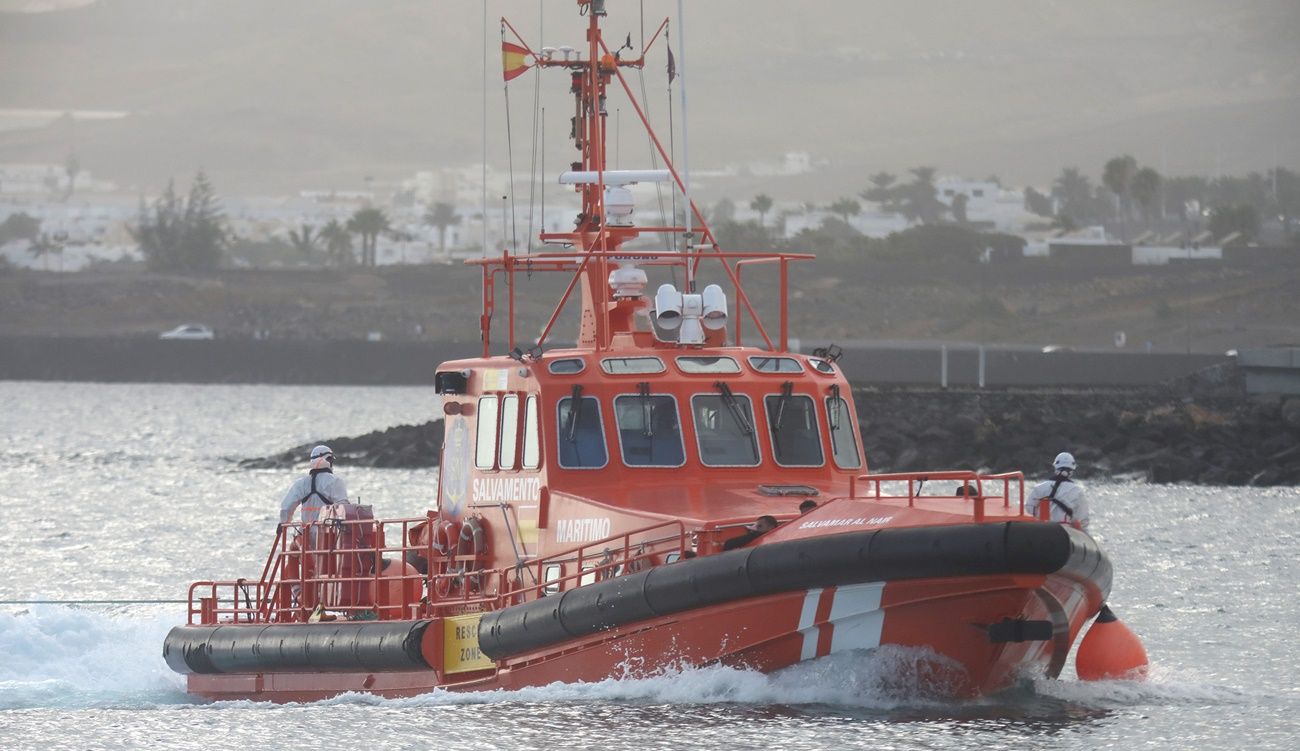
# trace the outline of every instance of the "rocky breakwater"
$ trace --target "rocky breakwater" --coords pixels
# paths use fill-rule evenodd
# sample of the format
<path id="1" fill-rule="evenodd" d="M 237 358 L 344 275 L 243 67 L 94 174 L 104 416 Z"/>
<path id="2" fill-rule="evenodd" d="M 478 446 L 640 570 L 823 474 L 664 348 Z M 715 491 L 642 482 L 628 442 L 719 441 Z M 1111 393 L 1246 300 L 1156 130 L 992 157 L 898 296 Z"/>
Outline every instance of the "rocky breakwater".
<path id="1" fill-rule="evenodd" d="M 858 389 L 855 394 L 869 466 L 873 472 L 906 471 L 947 468 L 1025 471 L 1030 476 L 1048 475 L 1052 458 L 1059 451 L 1072 451 L 1080 463 L 1080 478 L 1127 477 L 1155 482 L 1236 485 L 1280 485 L 1300 483 L 1300 399 L 1256 399 L 1224 394 L 1197 396 L 1170 389 L 1134 391 L 1044 391 L 1022 392 L 888 390 Z"/>
<path id="2" fill-rule="evenodd" d="M 443 443 L 443 421 L 440 419 L 419 425 L 402 425 L 357 436 L 328 438 L 294 447 L 272 456 L 239 460 L 239 467 L 247 469 L 290 468 L 305 464 L 312 447 L 321 443 L 329 445 L 336 455 L 336 463 L 340 466 L 363 466 L 385 468 L 416 468 L 437 466 Z"/>
<path id="3" fill-rule="evenodd" d="M 880 389 L 859 388 L 855 394 L 870 471 L 881 472 L 951 469 L 1024 470 L 1031 478 L 1048 474 L 1052 457 L 1061 450 L 1071 451 L 1080 460 L 1080 478 L 1127 477 L 1155 482 L 1236 485 L 1300 485 L 1300 399 L 1255 399 L 1223 392 L 1198 395 L 1172 388 L 1136 391 L 1024 391 Z M 443 438 L 443 424 L 441 420 L 419 425 L 404 425 L 360 436 L 323 439 L 339 454 L 340 466 L 428 467 L 437 465 Z M 277 468 L 301 465 L 315 441 L 272 456 L 240 462 L 245 468 Z"/>

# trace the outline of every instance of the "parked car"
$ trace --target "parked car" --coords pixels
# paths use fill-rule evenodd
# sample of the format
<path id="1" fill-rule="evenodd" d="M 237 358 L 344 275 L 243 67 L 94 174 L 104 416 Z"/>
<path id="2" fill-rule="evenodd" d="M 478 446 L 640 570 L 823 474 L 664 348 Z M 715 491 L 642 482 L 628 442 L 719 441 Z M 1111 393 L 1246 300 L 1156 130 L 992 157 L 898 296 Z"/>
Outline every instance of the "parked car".
<path id="1" fill-rule="evenodd" d="M 202 340 L 211 340 L 215 338 L 213 330 L 205 325 L 197 324 L 183 324 L 171 330 L 161 333 L 158 338 L 163 339 Z"/>
<path id="2" fill-rule="evenodd" d="M 1060 353 L 1066 353 L 1075 351 L 1072 347 L 1063 345 L 1046 345 L 1040 351 L 1045 354 Z"/>

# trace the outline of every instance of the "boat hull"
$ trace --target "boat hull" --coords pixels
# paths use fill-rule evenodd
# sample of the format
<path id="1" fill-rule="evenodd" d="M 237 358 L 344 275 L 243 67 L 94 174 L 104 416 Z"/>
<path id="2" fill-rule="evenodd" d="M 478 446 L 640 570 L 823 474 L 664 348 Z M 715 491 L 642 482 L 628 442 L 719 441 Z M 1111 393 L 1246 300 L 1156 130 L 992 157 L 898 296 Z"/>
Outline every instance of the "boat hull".
<path id="1" fill-rule="evenodd" d="M 254 670 L 248 657 L 215 661 L 242 672 L 194 671 L 188 677 L 190 693 L 214 699 L 316 700 L 355 690 L 396 698 L 436 690 L 485 690 L 648 676 L 674 669 L 719 664 L 770 672 L 810 659 L 890 645 L 917 649 L 913 677 L 936 694 L 961 697 L 988 693 L 1007 687 L 1024 673 L 1057 676 L 1076 636 L 1110 590 L 1110 565 L 1090 537 L 1057 525 L 1010 524 L 881 531 L 781 543 L 663 566 L 484 615 L 478 641 L 495 661 L 490 669 L 458 673 L 443 671 L 439 621 L 427 622 L 422 630 L 424 669 L 364 669 L 365 659 L 348 667 L 305 668 L 296 650 L 294 667 L 264 662 Z M 405 661 L 414 653 L 409 637 L 389 639 Z M 373 625 L 399 635 L 413 633 L 412 622 Z M 861 561 L 855 569 L 836 562 L 836 555 Z M 216 638 L 199 653 L 223 648 Z M 169 637 L 169 654 L 185 645 Z M 273 650 L 257 645 L 251 650 L 265 656 Z M 215 630 L 259 628 L 251 626 L 217 626 Z M 203 638 L 191 626 L 184 639 Z M 891 578 L 874 578 L 881 571 L 893 571 Z M 907 572 L 947 574 L 908 577 Z M 907 554 L 902 541 L 911 540 L 914 548 Z M 323 628 L 319 626 L 282 626 L 286 629 Z"/>

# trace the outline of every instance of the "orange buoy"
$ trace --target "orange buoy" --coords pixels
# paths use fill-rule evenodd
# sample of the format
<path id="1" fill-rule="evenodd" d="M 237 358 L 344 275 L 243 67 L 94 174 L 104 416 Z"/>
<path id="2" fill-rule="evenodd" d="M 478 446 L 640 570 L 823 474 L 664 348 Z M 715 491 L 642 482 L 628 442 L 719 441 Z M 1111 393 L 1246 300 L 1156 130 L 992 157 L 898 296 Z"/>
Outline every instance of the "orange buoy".
<path id="1" fill-rule="evenodd" d="M 1142 679 L 1146 678 L 1149 662 L 1145 649 L 1140 639 L 1103 604 L 1099 613 L 1079 647 L 1076 657 L 1076 672 L 1081 680 L 1090 681 L 1112 679 Z"/>

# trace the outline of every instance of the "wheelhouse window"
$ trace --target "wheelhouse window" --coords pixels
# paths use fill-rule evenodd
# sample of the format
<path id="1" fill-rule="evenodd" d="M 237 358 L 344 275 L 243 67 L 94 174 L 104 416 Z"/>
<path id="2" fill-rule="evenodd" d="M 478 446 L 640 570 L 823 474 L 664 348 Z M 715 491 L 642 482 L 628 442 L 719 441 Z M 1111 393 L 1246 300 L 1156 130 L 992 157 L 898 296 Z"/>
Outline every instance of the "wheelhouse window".
<path id="1" fill-rule="evenodd" d="M 806 395 L 796 395 L 792 393 L 792 382 L 785 382 L 781 394 L 765 396 L 765 406 L 775 461 L 782 466 L 819 466 L 824 463 L 814 400 Z"/>
<path id="2" fill-rule="evenodd" d="M 760 462 L 760 455 L 754 427 L 752 404 L 747 396 L 732 394 L 725 384 L 719 384 L 721 394 L 698 394 L 692 397 L 692 412 L 701 462 L 708 466 L 757 466 Z"/>
<path id="3" fill-rule="evenodd" d="M 665 371 L 665 365 L 659 357 L 628 357 L 626 358 L 606 358 L 601 360 L 601 367 L 606 373 L 614 375 L 641 374 L 657 374 Z"/>
<path id="4" fill-rule="evenodd" d="M 728 356 L 710 357 L 691 356 L 676 358 L 677 366 L 686 374 L 707 374 L 736 373 L 740 372 L 740 367 L 736 360 Z"/>
<path id="5" fill-rule="evenodd" d="M 831 374 L 835 373 L 835 368 L 831 362 L 818 358 L 809 358 L 809 363 L 817 372 L 825 374 Z"/>
<path id="6" fill-rule="evenodd" d="M 861 462 L 857 441 L 857 436 L 852 426 L 852 422 L 846 400 L 838 396 L 832 396 L 825 399 L 830 432 L 832 452 L 836 466 L 846 469 L 860 469 Z"/>
<path id="7" fill-rule="evenodd" d="M 606 445 L 600 415 L 599 401 L 594 397 L 580 396 L 581 387 L 575 387 L 573 396 L 563 398 L 558 402 L 557 414 L 559 461 L 561 467 L 573 469 L 588 469 L 605 467 L 607 460 Z"/>
<path id="8" fill-rule="evenodd" d="M 552 361 L 548 364 L 548 370 L 551 374 L 562 375 L 576 374 L 582 372 L 585 368 L 585 364 L 583 360 L 579 358 L 565 358 Z"/>
<path id="9" fill-rule="evenodd" d="M 519 400 L 518 395 L 506 395 L 501 402 L 501 434 L 498 461 L 499 469 L 514 469 L 516 465 L 518 442 Z"/>
<path id="10" fill-rule="evenodd" d="M 615 398 L 614 407 L 623 460 L 628 466 L 655 467 L 679 467 L 685 463 L 684 448 L 676 401 L 672 396 L 648 394 L 649 383 L 642 385 L 642 392 L 634 395 L 620 395 Z"/>
<path id="11" fill-rule="evenodd" d="M 481 397 L 478 402 L 477 419 L 476 455 L 475 465 L 479 469 L 492 469 L 495 465 L 498 432 L 499 401 L 496 395 Z"/>
<path id="12" fill-rule="evenodd" d="M 749 363 L 756 371 L 764 373 L 783 373 L 792 374 L 805 372 L 799 361 L 789 357 L 767 356 L 754 356 L 749 358 Z"/>
<path id="13" fill-rule="evenodd" d="M 538 397 L 534 395 L 527 398 L 525 406 L 523 455 L 522 460 L 522 467 L 526 469 L 537 469 L 540 465 L 540 452 L 538 406 Z"/>

